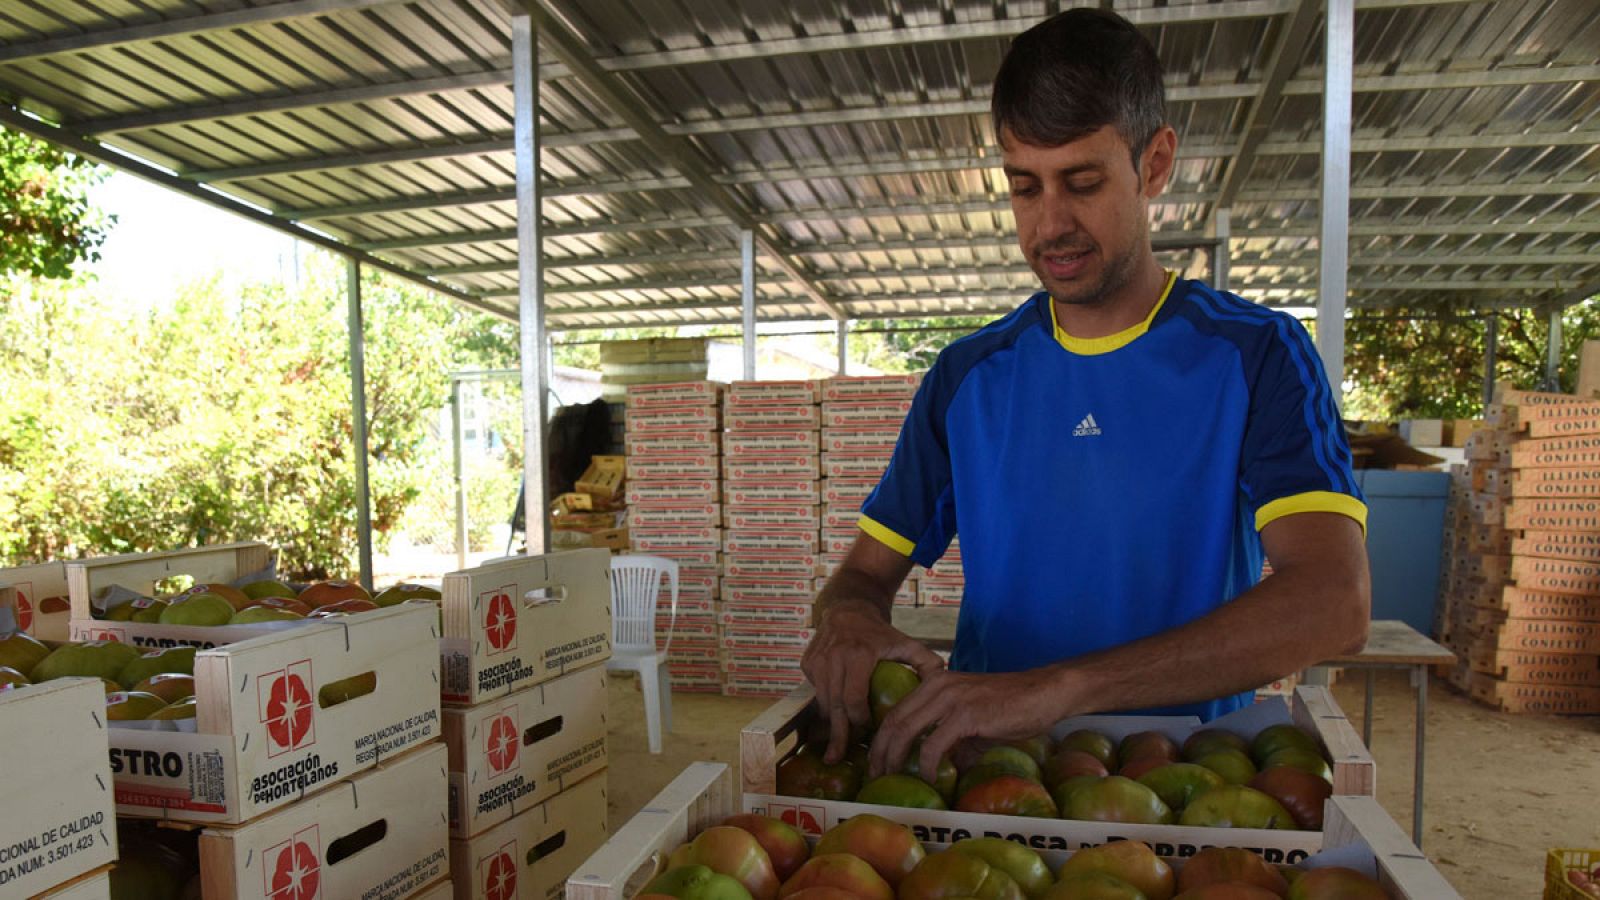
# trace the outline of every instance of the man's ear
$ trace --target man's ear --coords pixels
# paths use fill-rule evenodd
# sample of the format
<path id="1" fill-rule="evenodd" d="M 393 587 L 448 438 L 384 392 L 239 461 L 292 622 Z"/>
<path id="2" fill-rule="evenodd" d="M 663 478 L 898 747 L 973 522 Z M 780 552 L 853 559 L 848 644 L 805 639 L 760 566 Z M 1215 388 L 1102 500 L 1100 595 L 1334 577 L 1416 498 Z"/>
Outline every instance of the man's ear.
<path id="1" fill-rule="evenodd" d="M 1163 125 L 1149 140 L 1141 156 L 1139 171 L 1141 194 L 1151 201 L 1162 193 L 1170 180 L 1175 162 L 1177 139 L 1176 131 L 1171 126 Z"/>

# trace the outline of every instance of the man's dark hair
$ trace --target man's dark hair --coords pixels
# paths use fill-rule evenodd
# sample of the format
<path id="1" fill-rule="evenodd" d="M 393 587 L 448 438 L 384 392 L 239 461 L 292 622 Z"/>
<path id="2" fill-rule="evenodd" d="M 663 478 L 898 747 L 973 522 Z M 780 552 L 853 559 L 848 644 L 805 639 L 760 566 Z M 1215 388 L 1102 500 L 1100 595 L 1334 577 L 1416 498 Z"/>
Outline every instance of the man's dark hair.
<path id="1" fill-rule="evenodd" d="M 996 139 L 1003 139 L 1004 128 L 1024 143 L 1055 147 L 1082 138 L 1107 125 L 1113 125 L 1130 148 L 1136 170 L 1147 143 L 1166 122 L 1162 65 L 1153 46 L 1130 22 L 1110 10 L 1076 8 L 1054 16 L 1016 36 L 1003 60 L 992 91 L 992 116 Z"/>

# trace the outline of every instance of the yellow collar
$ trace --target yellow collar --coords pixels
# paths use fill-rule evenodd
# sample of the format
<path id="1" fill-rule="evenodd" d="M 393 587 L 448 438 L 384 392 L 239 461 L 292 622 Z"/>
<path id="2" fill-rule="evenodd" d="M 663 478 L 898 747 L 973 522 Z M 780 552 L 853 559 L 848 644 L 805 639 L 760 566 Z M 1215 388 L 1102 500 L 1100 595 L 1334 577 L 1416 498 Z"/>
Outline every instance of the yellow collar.
<path id="1" fill-rule="evenodd" d="M 1144 320 L 1119 332 L 1107 336 L 1092 338 L 1081 338 L 1070 335 L 1060 326 L 1057 320 L 1053 298 L 1049 302 L 1053 333 L 1059 344 L 1068 351 L 1078 355 L 1098 355 L 1108 353 L 1125 346 L 1148 331 L 1151 323 L 1166 301 L 1176 281 L 1177 271 L 1168 272 L 1165 286 L 1158 300 Z"/>

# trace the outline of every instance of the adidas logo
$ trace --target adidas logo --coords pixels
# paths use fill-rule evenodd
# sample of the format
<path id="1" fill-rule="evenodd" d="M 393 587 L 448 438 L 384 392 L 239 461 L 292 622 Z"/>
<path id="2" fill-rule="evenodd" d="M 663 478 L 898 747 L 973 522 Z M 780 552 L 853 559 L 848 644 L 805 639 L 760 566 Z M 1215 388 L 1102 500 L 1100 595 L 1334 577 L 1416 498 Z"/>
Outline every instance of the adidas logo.
<path id="1" fill-rule="evenodd" d="M 1072 433 L 1074 437 L 1095 436 L 1101 435 L 1102 431 L 1092 414 L 1087 415 L 1077 424 Z"/>

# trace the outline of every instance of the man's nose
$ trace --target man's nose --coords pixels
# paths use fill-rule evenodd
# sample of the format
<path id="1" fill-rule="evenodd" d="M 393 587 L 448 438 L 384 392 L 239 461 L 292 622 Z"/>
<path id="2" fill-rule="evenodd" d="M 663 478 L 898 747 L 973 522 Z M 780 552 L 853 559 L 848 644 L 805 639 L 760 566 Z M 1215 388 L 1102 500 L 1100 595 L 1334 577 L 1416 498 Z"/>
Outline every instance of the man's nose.
<path id="1" fill-rule="evenodd" d="M 1058 194 L 1047 194 L 1043 199 L 1036 237 L 1040 243 L 1047 243 L 1075 233 L 1078 229 L 1077 219 L 1071 204 Z"/>

